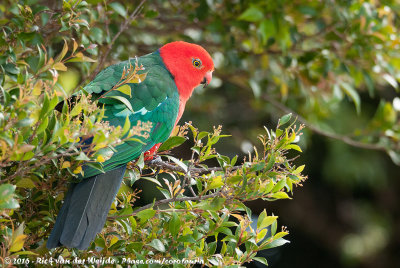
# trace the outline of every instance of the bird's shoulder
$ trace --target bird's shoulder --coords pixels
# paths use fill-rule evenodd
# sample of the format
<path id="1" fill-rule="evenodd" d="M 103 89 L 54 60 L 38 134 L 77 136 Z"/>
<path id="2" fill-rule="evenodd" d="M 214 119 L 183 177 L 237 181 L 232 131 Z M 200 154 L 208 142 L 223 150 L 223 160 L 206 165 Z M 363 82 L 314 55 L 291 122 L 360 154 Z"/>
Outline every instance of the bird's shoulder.
<path id="1" fill-rule="evenodd" d="M 160 91 L 170 94 L 177 89 L 172 76 L 164 64 L 160 55 L 159 51 L 157 51 L 140 57 L 133 58 L 111 65 L 104 69 L 89 83 L 83 88 L 88 94 L 92 94 L 95 99 L 105 94 L 112 96 L 118 92 L 118 84 L 124 85 L 126 83 L 120 83 L 124 81 L 123 77 L 129 69 L 132 72 L 136 64 L 144 68 L 136 73 L 141 74 L 146 74 L 146 78 L 139 83 L 127 83 L 133 89 L 139 88 L 142 92 L 150 91 L 151 95 L 163 94 Z"/>

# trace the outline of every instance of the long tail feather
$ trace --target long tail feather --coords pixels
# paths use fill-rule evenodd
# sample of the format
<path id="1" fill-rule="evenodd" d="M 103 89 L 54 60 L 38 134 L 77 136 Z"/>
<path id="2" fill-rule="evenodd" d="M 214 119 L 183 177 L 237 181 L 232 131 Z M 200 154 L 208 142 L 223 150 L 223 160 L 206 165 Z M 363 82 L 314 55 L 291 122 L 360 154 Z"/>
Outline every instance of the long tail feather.
<path id="1" fill-rule="evenodd" d="M 63 245 L 70 248 L 87 249 L 95 237 L 97 233 L 101 231 L 104 226 L 109 210 L 121 184 L 126 167 L 124 165 L 113 170 L 89 178 L 85 178 L 82 182 L 76 184 L 72 184 L 65 199 L 47 243 L 49 249 Z"/>

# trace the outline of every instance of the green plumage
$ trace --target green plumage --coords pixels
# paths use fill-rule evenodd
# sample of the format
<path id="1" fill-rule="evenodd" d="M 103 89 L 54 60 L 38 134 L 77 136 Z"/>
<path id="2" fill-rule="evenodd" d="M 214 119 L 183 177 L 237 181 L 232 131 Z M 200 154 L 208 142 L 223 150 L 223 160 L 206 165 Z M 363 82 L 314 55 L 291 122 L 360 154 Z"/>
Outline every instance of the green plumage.
<path id="1" fill-rule="evenodd" d="M 131 59 L 108 67 L 99 73 L 84 89 L 88 93 L 92 94 L 95 99 L 107 92 L 106 96 L 121 96 L 127 99 L 131 104 L 133 112 L 124 104 L 120 100 L 109 98 L 102 98 L 98 99 L 99 105 L 104 104 L 106 120 L 113 126 L 123 126 L 128 115 L 132 127 L 137 125 L 139 121 L 152 125 L 148 137 L 136 136 L 132 138 L 139 138 L 144 144 L 134 141 L 129 141 L 115 147 L 116 151 L 112 157 L 103 163 L 105 172 L 106 172 L 135 159 L 143 152 L 147 151 L 152 148 L 155 144 L 164 142 L 169 136 L 175 124 L 179 108 L 179 94 L 173 78 L 169 71 L 165 67 L 158 51 L 138 58 L 138 65 L 142 64 L 145 70 L 139 72 L 147 72 L 146 79 L 140 83 L 131 83 L 127 84 L 131 87 L 131 97 L 117 90 L 108 91 L 114 87 L 121 79 L 124 68 L 128 69 L 130 65 L 135 66 L 136 59 Z M 90 177 L 101 173 L 99 170 L 86 166 L 84 168 L 84 178 Z"/>

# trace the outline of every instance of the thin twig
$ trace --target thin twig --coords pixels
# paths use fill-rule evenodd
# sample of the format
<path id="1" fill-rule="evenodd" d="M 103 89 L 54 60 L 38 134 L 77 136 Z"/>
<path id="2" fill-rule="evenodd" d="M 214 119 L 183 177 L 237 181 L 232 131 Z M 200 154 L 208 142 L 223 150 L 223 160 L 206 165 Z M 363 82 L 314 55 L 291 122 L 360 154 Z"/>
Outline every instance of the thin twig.
<path id="1" fill-rule="evenodd" d="M 162 161 L 150 161 L 146 163 L 147 166 L 151 168 L 160 168 L 164 170 L 175 171 L 175 172 L 186 173 L 186 172 L 182 167 Z M 194 166 L 192 169 L 191 167 L 191 172 L 199 175 L 218 171 L 224 171 L 224 169 L 220 167 L 197 168 L 195 168 Z M 234 166 L 230 168 L 228 168 L 232 171 L 236 170 L 242 167 L 243 166 Z"/>

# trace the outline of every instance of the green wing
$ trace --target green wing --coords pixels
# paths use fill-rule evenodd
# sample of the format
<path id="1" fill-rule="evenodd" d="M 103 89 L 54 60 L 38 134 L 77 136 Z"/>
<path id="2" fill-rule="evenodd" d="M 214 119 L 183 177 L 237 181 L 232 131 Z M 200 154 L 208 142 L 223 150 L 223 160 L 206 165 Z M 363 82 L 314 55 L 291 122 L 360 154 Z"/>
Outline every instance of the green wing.
<path id="1" fill-rule="evenodd" d="M 131 127 L 140 124 L 147 127 L 148 132 L 146 131 L 134 137 L 140 139 L 145 144 L 135 141 L 128 141 L 115 147 L 116 151 L 110 159 L 104 162 L 104 171 L 108 171 L 135 159 L 142 153 L 152 148 L 155 144 L 164 142 L 169 136 L 175 124 L 179 108 L 179 95 L 175 84 L 173 78 L 164 65 L 158 51 L 151 54 L 138 58 L 138 63 L 143 65 L 147 74 L 146 78 L 143 82 L 128 84 L 131 88 L 131 97 L 117 90 L 114 90 L 106 94 L 106 96 L 120 96 L 126 98 L 132 106 L 133 112 L 123 103 L 119 100 L 112 98 L 102 98 L 98 99 L 98 104 L 104 104 L 106 120 L 113 126 L 123 126 L 127 117 L 130 119 Z M 108 67 L 98 74 L 95 79 L 84 88 L 85 91 L 91 94 L 96 98 L 113 88 L 121 79 L 123 68 L 127 69 L 131 63 L 134 66 L 136 59 L 132 59 Z M 84 168 L 84 178 L 96 175 L 101 172 L 96 169 L 86 166 Z"/>

